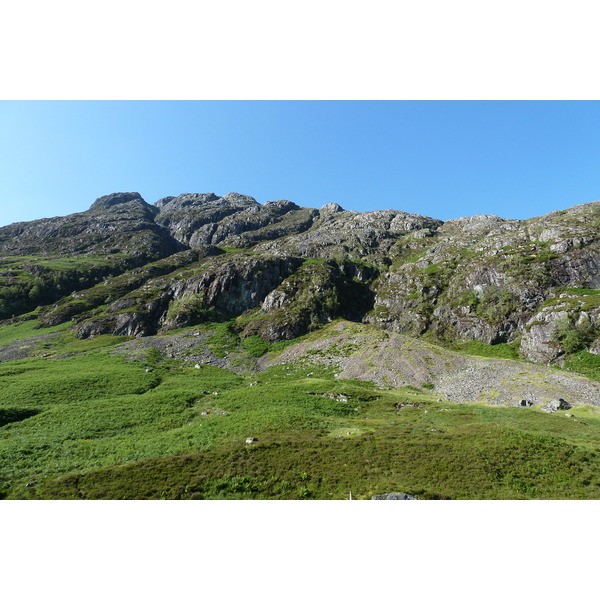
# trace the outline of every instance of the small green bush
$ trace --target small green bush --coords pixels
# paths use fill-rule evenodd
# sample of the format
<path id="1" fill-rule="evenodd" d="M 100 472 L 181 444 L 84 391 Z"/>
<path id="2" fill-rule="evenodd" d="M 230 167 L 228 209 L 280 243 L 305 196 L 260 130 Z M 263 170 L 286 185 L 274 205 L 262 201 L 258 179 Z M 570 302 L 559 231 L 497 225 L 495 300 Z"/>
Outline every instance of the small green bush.
<path id="1" fill-rule="evenodd" d="M 270 344 L 264 340 L 259 336 L 250 336 L 242 339 L 241 344 L 244 349 L 245 349 L 249 356 L 254 357 L 260 357 L 270 350 Z"/>
<path id="2" fill-rule="evenodd" d="M 235 352 L 239 347 L 240 339 L 236 331 L 236 322 L 233 320 L 221 323 L 218 323 L 213 326 L 213 333 L 208 339 L 207 344 L 215 355 L 220 358 L 223 358 L 231 352 Z"/>
<path id="3" fill-rule="evenodd" d="M 146 360 L 148 364 L 152 365 L 156 365 L 162 360 L 162 355 L 160 351 L 156 347 L 152 347 L 147 351 L 146 356 Z"/>
<path id="4" fill-rule="evenodd" d="M 559 343 L 566 354 L 574 354 L 581 350 L 584 350 L 592 342 L 596 335 L 597 331 L 589 322 L 579 325 L 574 322 L 574 318 L 567 318 L 557 328 L 555 334 L 555 340 Z"/>

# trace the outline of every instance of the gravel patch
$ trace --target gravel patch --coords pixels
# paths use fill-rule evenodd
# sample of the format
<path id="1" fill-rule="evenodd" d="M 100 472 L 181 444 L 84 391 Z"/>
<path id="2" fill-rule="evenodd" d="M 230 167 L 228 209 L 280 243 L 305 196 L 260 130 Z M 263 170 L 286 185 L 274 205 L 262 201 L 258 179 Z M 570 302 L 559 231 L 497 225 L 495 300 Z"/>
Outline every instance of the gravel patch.
<path id="1" fill-rule="evenodd" d="M 482 402 L 512 406 L 526 406 L 545 405 L 554 400 L 564 399 L 572 404 L 600 406 L 600 383 L 582 376 L 522 361 L 495 359 L 464 355 L 396 333 L 380 331 L 366 325 L 339 323 L 330 337 L 312 341 L 302 342 L 287 349 L 276 359 L 265 358 L 261 364 L 262 369 L 274 364 L 297 363 L 312 363 L 335 368 L 340 379 L 370 380 L 381 386 L 398 387 L 408 385 L 420 387 L 424 384 L 433 384 L 433 392 L 439 399 L 457 402 Z"/>
<path id="2" fill-rule="evenodd" d="M 44 343 L 61 336 L 65 334 L 59 332 L 54 333 L 39 335 L 28 338 L 15 341 L 8 345 L 0 347 L 0 362 L 5 361 L 20 360 L 39 354 L 39 346 Z"/>

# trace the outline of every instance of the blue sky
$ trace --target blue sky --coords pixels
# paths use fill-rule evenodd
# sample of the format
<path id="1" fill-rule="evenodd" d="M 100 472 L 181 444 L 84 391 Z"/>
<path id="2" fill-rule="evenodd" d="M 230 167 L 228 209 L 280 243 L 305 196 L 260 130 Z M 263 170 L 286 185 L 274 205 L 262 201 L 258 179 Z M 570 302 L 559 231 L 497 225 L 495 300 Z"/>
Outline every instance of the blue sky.
<path id="1" fill-rule="evenodd" d="M 138 191 L 151 204 L 163 196 L 191 192 L 213 192 L 220 195 L 233 191 L 250 195 L 262 202 L 284 198 L 314 208 L 329 202 L 339 202 L 344 208 L 361 211 L 391 208 L 447 219 L 483 213 L 521 219 L 600 199 L 600 102 L 507 101 L 255 101 L 0 101 L 0 225 L 86 210 L 96 197 L 118 191 Z"/>

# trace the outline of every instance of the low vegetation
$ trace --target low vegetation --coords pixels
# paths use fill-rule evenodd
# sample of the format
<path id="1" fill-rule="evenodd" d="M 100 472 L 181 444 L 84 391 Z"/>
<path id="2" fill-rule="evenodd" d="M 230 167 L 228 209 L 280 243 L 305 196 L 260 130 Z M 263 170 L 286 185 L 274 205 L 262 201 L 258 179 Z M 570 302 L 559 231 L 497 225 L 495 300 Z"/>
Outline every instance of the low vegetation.
<path id="1" fill-rule="evenodd" d="M 143 360 L 132 360 L 113 353 L 110 336 L 76 341 L 64 334 L 52 342 L 50 357 L 0 363 L 0 490 L 4 498 L 123 498 L 212 499 L 238 498 L 327 499 L 364 498 L 390 491 L 403 491 L 424 499 L 530 498 L 600 498 L 600 411 L 585 407 L 572 410 L 572 419 L 531 409 L 440 403 L 432 386 L 385 389 L 364 381 L 336 379 L 333 371 L 306 363 L 276 365 L 261 373 L 236 374 L 220 368 L 177 361 L 152 347 Z M 217 324 L 211 347 L 224 353 L 234 349 L 255 357 L 278 349 L 258 338 L 238 339 L 231 322 Z"/>
<path id="2" fill-rule="evenodd" d="M 567 357 L 564 363 L 564 367 L 569 370 L 583 374 L 588 377 L 597 381 L 600 381 L 600 355 L 592 354 L 584 350 L 580 350 Z"/>
<path id="3" fill-rule="evenodd" d="M 455 342 L 451 344 L 447 344 L 450 349 L 466 354 L 490 358 L 501 358 L 515 360 L 520 358 L 518 341 L 511 343 L 502 343 L 491 345 L 475 340 L 465 342 Z"/>

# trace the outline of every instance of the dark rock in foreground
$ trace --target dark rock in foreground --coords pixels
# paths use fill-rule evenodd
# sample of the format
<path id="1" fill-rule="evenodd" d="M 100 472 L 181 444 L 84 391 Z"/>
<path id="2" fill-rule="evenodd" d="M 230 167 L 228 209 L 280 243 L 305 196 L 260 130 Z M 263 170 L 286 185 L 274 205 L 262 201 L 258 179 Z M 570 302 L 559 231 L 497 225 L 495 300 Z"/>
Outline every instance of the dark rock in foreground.
<path id="1" fill-rule="evenodd" d="M 562 399 L 555 399 L 550 402 L 542 409 L 546 412 L 554 412 L 558 410 L 568 410 L 572 408 L 572 405 L 568 402 L 561 398 Z"/>

